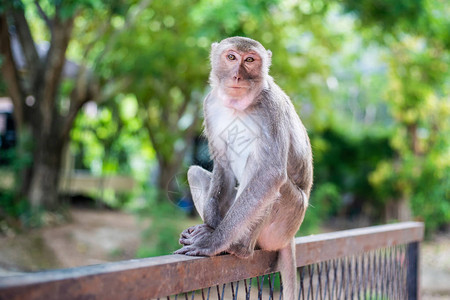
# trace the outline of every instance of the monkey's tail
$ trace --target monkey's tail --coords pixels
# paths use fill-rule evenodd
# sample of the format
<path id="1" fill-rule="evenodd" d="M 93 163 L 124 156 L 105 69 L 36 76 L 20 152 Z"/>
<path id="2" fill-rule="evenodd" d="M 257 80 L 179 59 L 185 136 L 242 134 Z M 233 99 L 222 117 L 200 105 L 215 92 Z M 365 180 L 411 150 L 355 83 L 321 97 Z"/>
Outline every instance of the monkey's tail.
<path id="1" fill-rule="evenodd" d="M 295 245 L 295 241 L 293 237 L 291 241 L 285 248 L 279 250 L 278 264 L 280 271 L 283 287 L 283 300 L 295 300 L 298 294 L 297 285 L 296 264 Z"/>

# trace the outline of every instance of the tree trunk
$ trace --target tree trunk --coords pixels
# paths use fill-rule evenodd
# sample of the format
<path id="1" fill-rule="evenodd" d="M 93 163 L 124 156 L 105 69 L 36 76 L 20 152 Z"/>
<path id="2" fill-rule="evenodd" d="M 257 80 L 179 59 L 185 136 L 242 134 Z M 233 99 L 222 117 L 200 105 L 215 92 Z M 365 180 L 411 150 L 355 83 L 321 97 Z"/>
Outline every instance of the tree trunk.
<path id="1" fill-rule="evenodd" d="M 32 157 L 32 163 L 24 166 L 24 170 L 18 172 L 17 199 L 26 198 L 34 209 L 41 207 L 52 210 L 58 206 L 58 194 L 64 151 L 69 141 L 70 131 L 77 113 L 86 101 L 95 99 L 98 93 L 96 81 L 91 78 L 85 67 L 80 66 L 74 82 L 74 87 L 69 96 L 70 100 L 69 111 L 62 113 L 59 108 L 60 88 L 63 76 L 63 70 L 66 60 L 66 51 L 72 35 L 72 30 L 77 11 L 69 6 L 64 6 L 64 1 L 54 3 L 54 11 L 50 19 L 42 10 L 40 14 L 45 16 L 51 39 L 46 55 L 39 55 L 24 10 L 22 5 L 12 5 L 7 3 L 0 14 L 0 53 L 3 59 L 1 66 L 1 70 L 8 93 L 13 102 L 15 122 L 18 141 L 17 149 L 18 159 Z M 19 71 L 11 46 L 13 37 L 20 43 L 20 54 L 25 62 Z M 32 97 L 32 101 L 27 101 L 28 97 Z M 7 30 L 13 26 L 15 30 Z M 34 3 L 39 6 L 38 1 Z"/>
<path id="2" fill-rule="evenodd" d="M 51 37 L 49 49 L 44 57 L 39 56 L 23 9 L 7 6 L 7 12 L 12 23 L 8 25 L 8 20 L 5 14 L 0 14 L 0 23 L 1 53 L 4 58 L 2 71 L 8 91 L 14 105 L 14 111 L 18 143 L 17 147 L 18 159 L 23 156 L 32 158 L 32 163 L 23 166 L 24 170 L 19 170 L 17 185 L 17 199 L 27 198 L 33 210 L 42 207 L 46 209 L 54 209 L 58 207 L 58 193 L 64 150 L 69 140 L 69 133 L 76 115 L 80 108 L 87 100 L 92 99 L 87 79 L 79 74 L 75 81 L 75 87 L 70 96 L 70 106 L 68 114 L 62 114 L 58 109 L 59 89 L 63 75 L 62 71 L 65 63 L 65 55 L 71 36 L 75 13 L 70 17 L 59 17 L 60 7 L 56 6 L 50 29 Z M 26 63 L 25 70 L 19 71 L 13 57 L 11 47 L 11 36 L 19 41 L 22 54 Z M 8 29 L 11 24 L 15 27 L 15 34 L 10 36 Z M 27 97 L 32 97 L 33 101 L 27 101 Z"/>
<path id="3" fill-rule="evenodd" d="M 387 222 L 394 220 L 402 222 L 409 221 L 411 221 L 412 217 L 412 214 L 409 202 L 410 202 L 408 197 L 404 196 L 399 199 L 395 200 L 392 200 L 387 203 L 385 207 L 385 217 Z"/>
<path id="4" fill-rule="evenodd" d="M 411 220 L 413 215 L 410 202 L 411 197 L 404 191 L 400 191 L 401 193 L 399 199 L 395 199 L 387 203 L 385 207 L 385 215 L 387 221 L 393 220 L 397 220 L 402 222 Z M 418 123 L 414 123 L 406 126 L 410 142 L 410 149 L 416 158 L 419 159 L 420 154 L 419 141 L 417 133 Z M 395 164 L 401 168 L 402 163 L 398 158 Z"/>
<path id="5" fill-rule="evenodd" d="M 34 162 L 30 174 L 30 186 L 29 184 L 27 195 L 31 205 L 35 209 L 40 207 L 44 207 L 47 209 L 56 209 L 59 203 L 58 198 L 59 193 L 58 193 L 61 174 L 63 163 L 63 151 L 67 142 L 61 137 L 54 136 L 42 139 L 42 142 L 37 142 L 34 151 Z"/>

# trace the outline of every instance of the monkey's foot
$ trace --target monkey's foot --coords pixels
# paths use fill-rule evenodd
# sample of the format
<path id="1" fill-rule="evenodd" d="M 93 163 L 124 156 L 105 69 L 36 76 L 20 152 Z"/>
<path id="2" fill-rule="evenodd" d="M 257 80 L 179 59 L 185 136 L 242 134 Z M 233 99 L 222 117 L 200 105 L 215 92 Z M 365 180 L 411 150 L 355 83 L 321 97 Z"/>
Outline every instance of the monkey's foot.
<path id="1" fill-rule="evenodd" d="M 203 235 L 212 233 L 215 230 L 209 226 L 205 224 L 200 224 L 188 228 L 182 232 L 180 236 L 179 243 L 183 245 L 190 245 L 194 243 L 197 237 L 203 236 Z"/>
<path id="2" fill-rule="evenodd" d="M 212 228 L 208 226 L 202 226 L 198 225 L 195 229 L 197 233 L 189 238 L 185 238 L 181 237 L 180 241 L 184 246 L 180 249 L 174 252 L 176 254 L 183 254 L 195 256 L 212 256 L 217 254 L 224 250 L 224 246 L 222 240 Z"/>
<path id="3" fill-rule="evenodd" d="M 244 244 L 232 244 L 228 250 L 226 251 L 229 253 L 241 258 L 245 259 L 250 257 L 253 255 L 254 251 L 253 247 L 247 246 L 242 245 Z"/>

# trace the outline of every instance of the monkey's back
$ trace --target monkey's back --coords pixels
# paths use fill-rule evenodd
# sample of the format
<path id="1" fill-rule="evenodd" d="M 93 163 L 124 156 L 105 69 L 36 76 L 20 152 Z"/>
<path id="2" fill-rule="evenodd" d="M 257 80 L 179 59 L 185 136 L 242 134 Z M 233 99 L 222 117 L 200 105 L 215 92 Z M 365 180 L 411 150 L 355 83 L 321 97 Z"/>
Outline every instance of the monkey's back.
<path id="1" fill-rule="evenodd" d="M 288 117 L 281 118 L 279 119 L 288 123 L 284 124 L 276 124 L 284 130 L 288 131 L 289 141 L 289 148 L 287 166 L 287 173 L 288 177 L 291 181 L 305 192 L 308 197 L 309 197 L 313 182 L 313 164 L 312 151 L 309 138 L 306 129 L 297 113 L 293 104 L 289 97 L 273 80 L 269 84 L 269 88 L 273 91 L 272 95 L 279 95 L 278 97 L 274 96 L 272 100 L 278 103 L 274 104 L 281 109 L 281 113 Z"/>

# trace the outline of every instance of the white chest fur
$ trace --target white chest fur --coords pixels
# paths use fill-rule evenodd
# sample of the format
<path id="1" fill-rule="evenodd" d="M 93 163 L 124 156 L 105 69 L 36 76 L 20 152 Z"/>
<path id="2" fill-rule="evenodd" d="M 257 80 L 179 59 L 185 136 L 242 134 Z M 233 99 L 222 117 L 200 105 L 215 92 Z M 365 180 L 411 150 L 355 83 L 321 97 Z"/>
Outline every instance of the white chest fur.
<path id="1" fill-rule="evenodd" d="M 254 155 L 258 144 L 258 139 L 261 133 L 260 126 L 255 119 L 250 114 L 222 106 L 218 103 L 213 105 L 211 111 L 215 113 L 209 116 L 212 118 L 208 130 L 213 139 L 216 152 L 216 159 L 224 159 L 228 161 L 235 176 L 238 182 L 242 183 L 244 171 L 247 165 L 248 159 L 250 155 Z"/>

